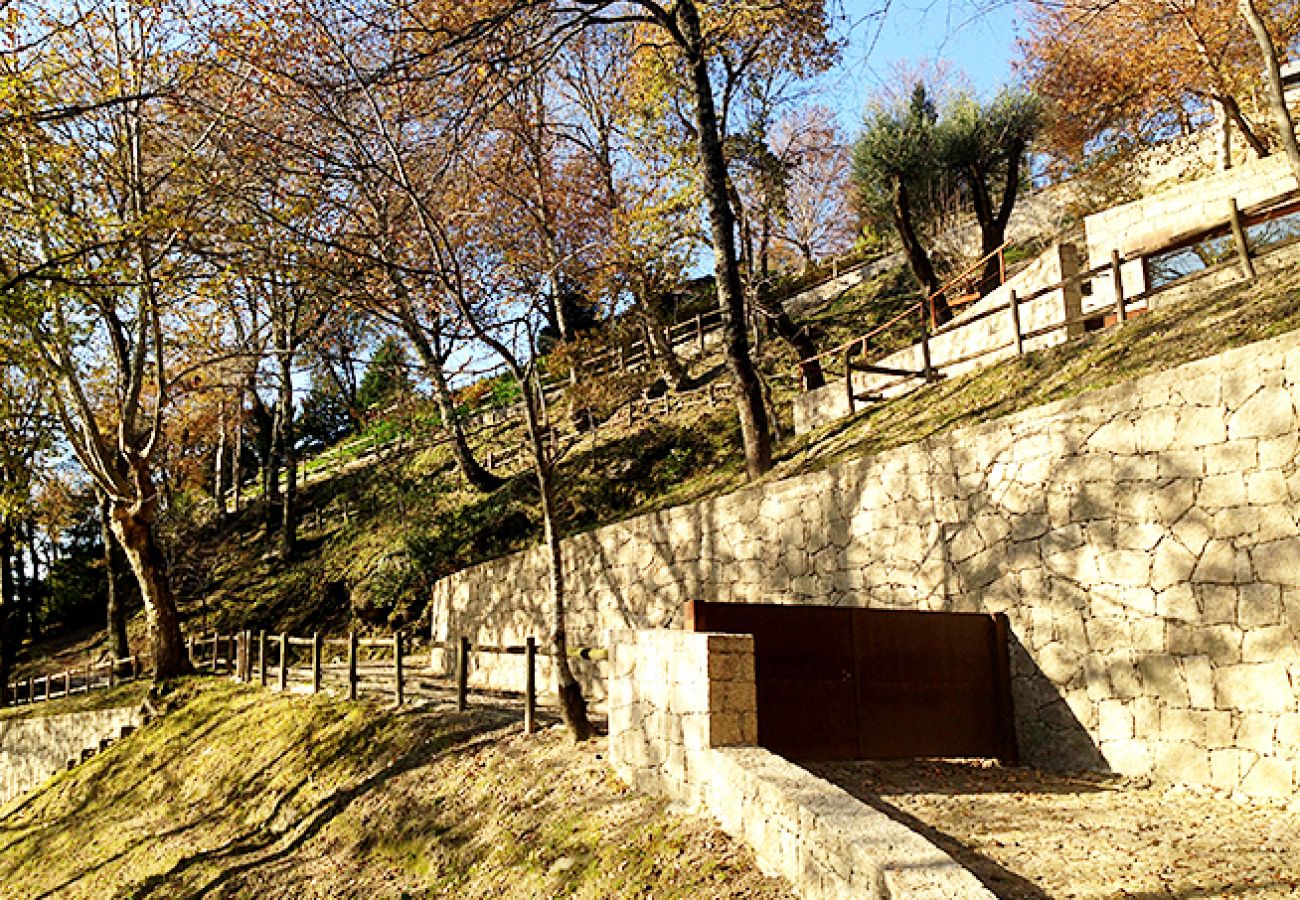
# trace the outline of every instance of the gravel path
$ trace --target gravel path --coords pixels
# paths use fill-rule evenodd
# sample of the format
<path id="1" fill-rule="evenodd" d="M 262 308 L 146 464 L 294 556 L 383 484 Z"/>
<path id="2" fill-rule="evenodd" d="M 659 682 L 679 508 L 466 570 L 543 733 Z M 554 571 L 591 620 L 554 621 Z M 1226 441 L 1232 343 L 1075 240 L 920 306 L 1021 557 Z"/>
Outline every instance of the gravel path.
<path id="1" fill-rule="evenodd" d="M 1000 897 L 1016 900 L 1092 898 L 1247 898 L 1253 900 L 1300 897 L 1300 808 L 1285 809 L 1259 802 L 1241 802 L 1180 789 L 1169 789 L 1103 775 L 1065 775 L 961 761 L 812 763 L 806 767 L 929 837 L 974 872 Z"/>

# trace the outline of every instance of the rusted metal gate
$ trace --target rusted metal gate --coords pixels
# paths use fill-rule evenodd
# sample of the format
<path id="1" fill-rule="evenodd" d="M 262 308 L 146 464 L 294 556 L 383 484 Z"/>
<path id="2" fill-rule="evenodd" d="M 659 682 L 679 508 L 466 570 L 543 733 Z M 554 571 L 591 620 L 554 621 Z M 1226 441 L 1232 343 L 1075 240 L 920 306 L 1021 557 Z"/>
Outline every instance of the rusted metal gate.
<path id="1" fill-rule="evenodd" d="M 1012 715 L 1005 616 L 814 606 L 695 602 L 688 613 L 688 629 L 754 635 L 760 744 L 793 759 L 880 759 L 926 757 L 988 757 L 1014 763 L 1017 754 Z"/>

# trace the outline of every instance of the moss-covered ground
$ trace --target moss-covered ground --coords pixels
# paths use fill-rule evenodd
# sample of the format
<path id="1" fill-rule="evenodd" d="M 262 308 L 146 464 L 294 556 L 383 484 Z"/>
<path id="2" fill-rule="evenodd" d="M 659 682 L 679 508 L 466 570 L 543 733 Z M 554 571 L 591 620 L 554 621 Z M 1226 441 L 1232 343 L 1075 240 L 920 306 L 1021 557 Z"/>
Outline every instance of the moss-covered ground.
<path id="1" fill-rule="evenodd" d="M 724 836 L 697 819 L 668 814 L 663 803 L 633 794 L 618 782 L 601 758 L 603 743 L 575 746 L 559 726 L 523 736 L 516 715 L 487 709 L 462 713 L 427 707 L 393 713 L 372 705 L 279 694 L 208 679 L 186 679 L 155 693 L 161 716 L 132 736 L 0 811 L 0 894 L 8 900 L 23 898 L 163 898 L 250 897 L 462 898 L 785 897 L 781 884 L 758 875 L 751 858 Z"/>

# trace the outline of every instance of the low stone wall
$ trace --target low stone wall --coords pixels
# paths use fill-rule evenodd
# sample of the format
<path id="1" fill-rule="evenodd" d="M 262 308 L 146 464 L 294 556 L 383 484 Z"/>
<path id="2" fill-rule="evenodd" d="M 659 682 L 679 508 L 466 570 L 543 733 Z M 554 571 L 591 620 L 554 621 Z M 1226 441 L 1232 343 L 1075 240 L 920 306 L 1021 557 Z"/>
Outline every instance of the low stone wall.
<path id="1" fill-rule="evenodd" d="M 994 291 L 967 308 L 930 339 L 931 362 L 947 377 L 956 377 L 1016 355 L 1014 325 L 1009 311 L 989 314 L 991 309 L 1008 304 L 1011 291 L 1024 298 L 1081 271 L 1075 246 L 1058 243 Z M 825 387 L 798 395 L 794 402 L 794 430 L 800 434 L 851 413 L 845 380 L 839 377 Z M 1081 309 L 1080 287 L 1075 284 L 1050 292 L 1020 305 L 1020 327 L 1023 335 L 1078 315 Z M 855 393 L 893 397 L 914 389 L 919 381 L 859 372 L 853 376 Z M 925 363 L 920 343 L 876 361 L 878 365 L 921 372 Z M 1070 335 L 1083 332 L 1081 327 L 1055 330 L 1024 341 L 1026 352 L 1063 343 Z M 967 358 L 980 353 L 986 354 L 973 359 Z"/>
<path id="2" fill-rule="evenodd" d="M 1300 384 L 1300 333 L 1293 333 L 1155 375 L 793 479 L 626 521 L 565 541 L 571 633 L 577 643 L 602 643 L 608 630 L 681 627 L 685 599 L 756 601 L 1006 613 L 1012 627 L 1013 700 L 1022 755 L 1029 763 L 1060 768 L 1096 768 L 1276 797 L 1296 792 L 1300 753 Z M 434 590 L 435 640 L 463 631 L 486 643 L 547 632 L 546 572 L 540 552 L 529 552 L 483 564 L 440 581 Z"/>
<path id="3" fill-rule="evenodd" d="M 1234 168 L 1181 184 L 1147 197 L 1087 216 L 1084 224 L 1089 268 L 1107 264 L 1114 250 L 1124 257 L 1139 257 L 1172 245 L 1182 238 L 1230 221 L 1229 201 L 1235 199 L 1242 209 L 1275 199 L 1296 188 L 1296 180 L 1282 154 L 1260 159 L 1254 159 Z M 1126 296 L 1135 297 L 1146 292 L 1149 285 L 1144 260 L 1135 258 L 1121 266 L 1121 275 Z M 1113 297 L 1112 275 L 1103 273 L 1093 280 L 1093 296 L 1105 298 Z"/>
<path id="4" fill-rule="evenodd" d="M 102 739 L 119 737 L 123 727 L 139 727 L 143 718 L 138 706 L 59 715 L 0 721 L 0 806 L 33 789 L 67 767 L 68 760 L 79 758 L 83 750 L 96 749 Z"/>
<path id="5" fill-rule="evenodd" d="M 1247 162 L 1240 166 L 1170 188 L 1159 193 L 1087 216 L 1084 222 L 1089 268 L 1108 262 L 1112 251 L 1117 250 L 1125 257 L 1148 253 L 1167 246 L 1181 238 L 1229 220 L 1229 201 L 1235 198 L 1241 209 L 1266 202 L 1295 189 L 1296 181 L 1283 154 Z"/>
<path id="6" fill-rule="evenodd" d="M 801 897 L 818 898 L 992 898 L 975 877 L 924 838 L 799 767 L 756 746 L 757 727 L 753 640 L 745 636 L 665 631 L 616 633 L 611 640 L 610 760 L 621 776 L 638 789 L 682 802 L 713 816 L 726 832 L 752 846 L 765 870 L 787 877 Z"/>

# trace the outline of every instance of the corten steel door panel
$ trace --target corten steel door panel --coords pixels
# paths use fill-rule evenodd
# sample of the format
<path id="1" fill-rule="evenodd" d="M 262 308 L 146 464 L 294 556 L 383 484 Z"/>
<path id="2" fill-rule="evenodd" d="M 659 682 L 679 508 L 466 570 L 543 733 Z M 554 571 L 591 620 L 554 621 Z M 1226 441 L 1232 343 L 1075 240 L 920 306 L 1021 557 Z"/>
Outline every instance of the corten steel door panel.
<path id="1" fill-rule="evenodd" d="M 879 610 L 858 610 L 853 622 L 858 670 L 858 701 L 862 758 L 882 759 L 933 756 L 956 757 L 991 757 L 1004 755 L 998 685 L 993 648 L 997 637 L 993 618 L 987 615 Z"/>
<path id="2" fill-rule="evenodd" d="M 790 757 L 802 759 L 944 757 L 997 757 L 1011 763 L 1016 755 L 1006 652 L 1006 618 L 987 615 L 764 604 L 694 603 L 691 618 L 695 630 L 754 634 L 760 744 Z"/>
<path id="3" fill-rule="evenodd" d="M 694 630 L 753 634 L 755 642 L 755 665 L 759 743 L 775 752 L 794 757 L 825 759 L 853 759 L 859 756 L 859 730 L 854 641 L 853 610 L 845 608 L 716 603 L 695 604 Z"/>

